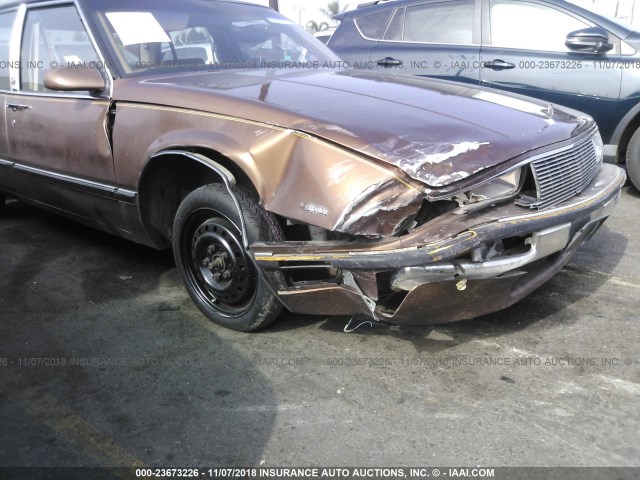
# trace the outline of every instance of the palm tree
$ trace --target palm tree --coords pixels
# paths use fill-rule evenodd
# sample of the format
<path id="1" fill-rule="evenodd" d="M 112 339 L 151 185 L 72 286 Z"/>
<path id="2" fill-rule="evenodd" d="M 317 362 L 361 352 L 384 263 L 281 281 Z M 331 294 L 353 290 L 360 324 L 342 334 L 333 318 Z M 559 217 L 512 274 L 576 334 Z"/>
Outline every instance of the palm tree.
<path id="1" fill-rule="evenodd" d="M 327 4 L 327 7 L 320 9 L 321 13 L 330 18 L 340 13 L 345 12 L 348 8 L 348 4 L 341 7 L 339 0 L 333 0 Z"/>

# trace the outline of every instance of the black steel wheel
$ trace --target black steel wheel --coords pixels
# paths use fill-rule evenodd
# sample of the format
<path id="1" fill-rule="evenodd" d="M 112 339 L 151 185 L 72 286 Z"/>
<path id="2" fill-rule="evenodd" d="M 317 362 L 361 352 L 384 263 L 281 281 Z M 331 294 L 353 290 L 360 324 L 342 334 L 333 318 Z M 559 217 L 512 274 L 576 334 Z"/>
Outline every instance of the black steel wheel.
<path id="1" fill-rule="evenodd" d="M 188 194 L 178 209 L 173 226 L 173 246 L 177 266 L 186 288 L 194 302 L 209 319 L 228 328 L 241 331 L 252 331 L 263 327 L 275 320 L 282 310 L 282 306 L 267 284 L 244 247 L 237 209 L 231 196 L 223 185 L 211 184 L 200 188 Z M 257 201 L 247 192 L 238 189 L 235 193 L 240 203 L 250 244 L 259 241 L 276 241 L 282 239 L 282 231 L 274 218 L 260 207 Z"/>

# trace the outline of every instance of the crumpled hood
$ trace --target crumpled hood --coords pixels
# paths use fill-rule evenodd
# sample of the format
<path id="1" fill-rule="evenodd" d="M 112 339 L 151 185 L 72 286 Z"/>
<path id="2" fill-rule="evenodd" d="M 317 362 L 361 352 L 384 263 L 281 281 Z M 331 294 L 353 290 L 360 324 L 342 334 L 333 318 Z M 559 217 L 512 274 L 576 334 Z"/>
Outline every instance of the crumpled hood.
<path id="1" fill-rule="evenodd" d="M 304 132 L 327 140 L 396 166 L 413 178 L 432 187 L 443 187 L 534 149 L 570 139 L 591 126 L 592 121 L 588 116 L 554 107 L 550 109 L 548 103 L 519 96 L 457 83 L 387 75 L 367 71 L 345 70 L 310 70 L 280 71 L 260 70 L 211 72 L 180 74 L 143 81 L 128 79 L 116 84 L 116 99 L 147 102 L 201 110 L 279 126 Z"/>

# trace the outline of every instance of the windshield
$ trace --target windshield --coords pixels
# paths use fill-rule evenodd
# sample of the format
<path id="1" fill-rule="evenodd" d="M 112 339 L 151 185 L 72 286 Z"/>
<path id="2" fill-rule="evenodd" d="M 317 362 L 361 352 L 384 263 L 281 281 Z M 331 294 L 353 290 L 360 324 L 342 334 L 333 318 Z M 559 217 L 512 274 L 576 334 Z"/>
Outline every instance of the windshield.
<path id="1" fill-rule="evenodd" d="M 259 6 L 222 1 L 202 0 L 161 1 L 137 0 L 85 0 L 89 16 L 96 23 L 120 75 L 173 70 L 248 68 L 319 68 L 340 60 L 332 52 L 302 28 L 271 9 Z"/>

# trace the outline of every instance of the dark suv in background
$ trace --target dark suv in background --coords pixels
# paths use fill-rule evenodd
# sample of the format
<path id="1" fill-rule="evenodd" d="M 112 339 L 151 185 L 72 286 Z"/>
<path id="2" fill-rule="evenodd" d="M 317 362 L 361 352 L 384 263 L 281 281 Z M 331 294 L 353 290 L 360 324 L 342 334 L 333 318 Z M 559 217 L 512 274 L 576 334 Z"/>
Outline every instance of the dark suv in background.
<path id="1" fill-rule="evenodd" d="M 640 32 L 562 0 L 394 0 L 369 3 L 335 17 L 341 22 L 328 44 L 346 63 L 355 68 L 383 69 L 401 74 L 429 76 L 497 88 L 539 98 L 555 104 L 568 106 L 591 115 L 597 122 L 605 143 L 605 157 L 610 162 L 626 161 L 629 176 L 636 187 L 640 190 Z"/>

